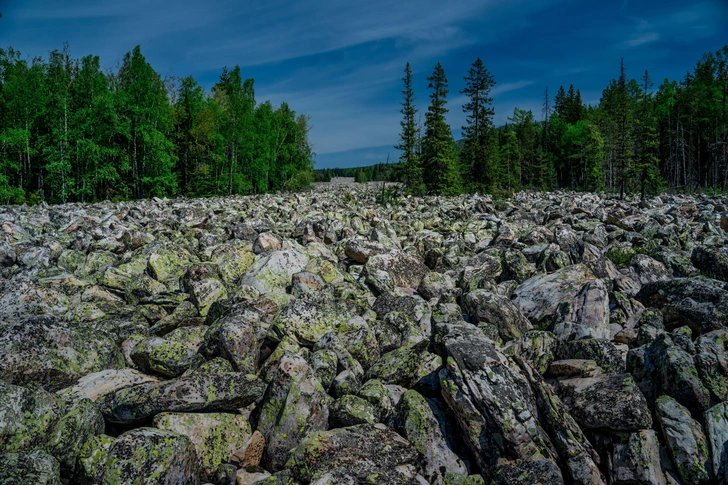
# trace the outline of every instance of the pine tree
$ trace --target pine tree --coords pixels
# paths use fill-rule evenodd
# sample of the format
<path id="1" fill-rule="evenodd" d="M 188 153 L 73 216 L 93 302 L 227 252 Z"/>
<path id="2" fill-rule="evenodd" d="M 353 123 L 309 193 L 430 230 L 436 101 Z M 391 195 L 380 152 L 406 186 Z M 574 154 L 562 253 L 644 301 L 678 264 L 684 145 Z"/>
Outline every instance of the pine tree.
<path id="1" fill-rule="evenodd" d="M 651 91 L 653 85 L 649 73 L 646 69 L 642 79 L 643 98 L 641 105 L 640 116 L 636 123 L 639 149 L 635 170 L 635 175 L 639 177 L 641 198 L 644 199 L 647 187 L 653 188 L 657 185 L 659 178 L 659 171 L 657 153 L 659 146 L 659 142 L 656 129 L 656 116 L 655 116 L 653 99 Z"/>
<path id="2" fill-rule="evenodd" d="M 424 182 L 428 192 L 432 194 L 449 194 L 456 193 L 459 189 L 459 183 L 454 152 L 454 142 L 450 127 L 446 121 L 445 116 L 448 111 L 446 107 L 448 90 L 448 82 L 442 65 L 438 62 L 432 75 L 427 78 L 429 82 L 428 89 L 432 90 L 430 95 L 431 103 L 426 114 L 425 125 L 425 135 L 423 141 L 423 156 Z"/>
<path id="3" fill-rule="evenodd" d="M 624 63 L 624 59 L 621 59 L 620 76 L 617 83 L 614 110 L 617 151 L 618 178 L 620 191 L 620 197 L 624 198 L 625 186 L 630 175 L 630 169 L 633 155 L 631 142 L 632 134 L 632 119 L 631 106 L 628 89 L 628 85 Z"/>
<path id="4" fill-rule="evenodd" d="M 493 117 L 495 112 L 492 106 L 493 99 L 489 94 L 496 83 L 491 75 L 479 57 L 472 65 L 465 79 L 466 85 L 460 94 L 465 94 L 468 98 L 462 109 L 467 114 L 466 121 L 467 125 L 462 127 L 464 140 L 464 146 L 461 156 L 461 162 L 467 171 L 467 176 L 475 188 L 491 188 L 493 183 L 493 169 L 491 165 L 492 150 L 489 133 L 493 126 Z"/>
<path id="5" fill-rule="evenodd" d="M 554 102 L 554 109 L 555 113 L 565 121 L 568 119 L 567 110 L 568 102 L 565 91 L 563 86 L 560 86 L 555 97 Z"/>
<path id="6" fill-rule="evenodd" d="M 399 159 L 403 166 L 403 177 L 405 185 L 412 194 L 422 194 L 425 190 L 423 179 L 423 175 L 418 152 L 418 129 L 415 118 L 417 110 L 414 104 L 415 99 L 412 84 L 412 71 L 409 62 L 405 66 L 404 88 L 401 92 L 404 96 L 404 100 L 400 103 L 402 107 L 400 111 L 404 118 L 400 121 L 401 130 L 400 135 L 400 143 L 394 147 L 402 152 Z"/>

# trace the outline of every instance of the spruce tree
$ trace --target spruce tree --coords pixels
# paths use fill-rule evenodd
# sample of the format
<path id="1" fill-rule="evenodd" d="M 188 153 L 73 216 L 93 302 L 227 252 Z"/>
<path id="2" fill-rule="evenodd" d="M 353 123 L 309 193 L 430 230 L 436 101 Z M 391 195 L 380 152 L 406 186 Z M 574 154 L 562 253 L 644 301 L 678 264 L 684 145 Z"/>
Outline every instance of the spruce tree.
<path id="1" fill-rule="evenodd" d="M 489 133 L 493 126 L 493 117 L 495 113 L 492 104 L 493 99 L 489 94 L 496 83 L 491 75 L 479 57 L 472 65 L 465 79 L 466 85 L 460 94 L 465 94 L 468 98 L 462 109 L 467 114 L 466 121 L 467 125 L 462 127 L 464 140 L 464 146 L 461 156 L 461 161 L 467 171 L 467 178 L 475 188 L 488 189 L 492 186 L 493 178 L 491 163 L 492 153 Z"/>
<path id="2" fill-rule="evenodd" d="M 403 167 L 403 177 L 405 185 L 412 194 L 422 194 L 425 190 L 422 171 L 418 151 L 418 129 L 415 117 L 417 110 L 414 104 L 415 99 L 412 84 L 412 71 L 409 62 L 405 66 L 404 89 L 400 92 L 404 95 L 404 99 L 401 103 L 401 111 L 403 118 L 400 122 L 401 129 L 400 136 L 400 143 L 394 147 L 401 151 L 399 160 Z"/>
<path id="3" fill-rule="evenodd" d="M 654 105 L 651 90 L 653 85 L 649 73 L 646 69 L 642 79 L 643 98 L 641 104 L 640 116 L 636 123 L 639 149 L 636 165 L 634 172 L 639 177 L 641 198 L 644 199 L 647 187 L 654 188 L 659 180 L 659 171 L 657 153 L 659 145 L 659 141 L 656 129 L 657 122 L 654 110 Z"/>
<path id="4" fill-rule="evenodd" d="M 453 194 L 459 191 L 459 183 L 454 152 L 454 142 L 450 127 L 446 121 L 445 116 L 448 111 L 447 106 L 448 82 L 442 65 L 438 62 L 432 75 L 427 78 L 429 82 L 428 89 L 432 90 L 430 95 L 431 103 L 425 116 L 425 135 L 423 141 L 423 155 L 424 182 L 428 192 L 434 194 Z"/>

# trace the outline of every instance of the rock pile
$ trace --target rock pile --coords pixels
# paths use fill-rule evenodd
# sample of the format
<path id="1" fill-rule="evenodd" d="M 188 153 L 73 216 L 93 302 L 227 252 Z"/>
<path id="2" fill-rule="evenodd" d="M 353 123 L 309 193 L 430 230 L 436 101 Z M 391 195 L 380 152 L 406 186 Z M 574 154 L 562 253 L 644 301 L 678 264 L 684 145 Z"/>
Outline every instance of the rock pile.
<path id="1" fill-rule="evenodd" d="M 728 484 L 728 247 L 726 198 L 666 195 L 644 200 L 576 193 L 520 194 L 510 200 L 494 200 L 488 196 L 426 197 L 393 196 L 384 206 L 377 186 L 318 186 L 312 193 L 198 200 L 153 200 L 85 205 L 0 207 L 0 483 L 288 485 L 363 484 L 459 485 L 602 484 Z"/>

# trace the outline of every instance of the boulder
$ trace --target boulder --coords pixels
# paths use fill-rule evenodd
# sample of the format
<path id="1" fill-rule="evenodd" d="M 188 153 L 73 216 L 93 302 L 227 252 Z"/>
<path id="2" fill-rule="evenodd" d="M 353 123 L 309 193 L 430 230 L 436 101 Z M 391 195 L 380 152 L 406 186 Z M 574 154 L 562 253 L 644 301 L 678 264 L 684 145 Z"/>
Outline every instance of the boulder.
<path id="1" fill-rule="evenodd" d="M 234 412 L 259 400 L 265 391 L 265 384 L 257 377 L 240 373 L 225 373 L 213 374 L 201 373 L 166 381 L 145 383 L 118 390 L 109 396 L 102 405 L 101 409 L 105 419 L 113 423 L 140 423 L 162 412 L 210 412 L 214 411 L 227 412 Z"/>
<path id="2" fill-rule="evenodd" d="M 474 326 L 465 324 L 438 325 L 436 340 L 441 353 L 447 359 L 447 365 L 440 373 L 440 380 L 444 398 L 454 413 L 466 444 L 470 449 L 487 480 L 493 477 L 499 460 L 504 459 L 530 462 L 545 458 L 555 463 L 556 453 L 545 432 L 536 420 L 538 414 L 532 389 L 520 369 Z"/>
<path id="3" fill-rule="evenodd" d="M 206 361 L 199 351 L 204 342 L 204 338 L 208 327 L 201 327 L 181 327 L 174 330 L 164 337 L 148 337 L 138 343 L 131 351 L 130 358 L 139 369 L 150 374 L 157 374 L 167 377 L 176 377 L 182 375 L 187 369 L 197 367 Z"/>
<path id="4" fill-rule="evenodd" d="M 558 382 L 557 392 L 576 421 L 582 428 L 591 429 L 606 429 L 614 431 L 632 431 L 652 428 L 652 417 L 646 400 L 635 383 L 630 374 L 617 374 L 592 377 L 563 379 Z"/>
<path id="5" fill-rule="evenodd" d="M 657 485 L 666 485 L 667 481 L 660 465 L 660 445 L 654 430 L 642 430 L 637 432 L 627 433 L 620 433 L 615 435 L 611 460 L 611 468 L 610 472 L 613 485 L 630 485 L 634 484 Z"/>
<path id="6" fill-rule="evenodd" d="M 413 481 L 406 482 L 389 480 L 396 477 L 402 480 L 399 470 L 412 467 L 417 471 L 422 469 L 422 457 L 414 447 L 398 434 L 380 423 L 359 425 L 327 431 L 314 432 L 305 437 L 298 446 L 290 451 L 285 467 L 290 471 L 293 479 L 303 483 L 311 483 L 314 478 L 322 477 L 326 472 L 353 470 L 368 468 L 378 474 L 371 473 L 363 474 L 379 480 L 375 483 L 417 483 Z M 330 483 L 347 483 L 335 481 Z"/>
<path id="7" fill-rule="evenodd" d="M 525 318 L 511 301 L 499 295 L 483 290 L 476 290 L 466 294 L 463 299 L 463 309 L 470 317 L 471 321 L 481 327 L 486 335 L 495 341 L 501 341 L 505 342 L 516 339 L 526 332 L 532 330 L 532 324 Z"/>
<path id="8" fill-rule="evenodd" d="M 694 266 L 704 274 L 707 274 L 714 278 L 724 281 L 728 281 L 728 250 L 725 246 L 717 247 L 705 246 L 701 245 L 694 248 L 691 254 L 691 261 Z"/>
<path id="9" fill-rule="evenodd" d="M 573 300 L 565 301 L 559 305 L 554 318 L 553 333 L 562 340 L 577 340 L 585 338 L 606 339 L 611 339 L 611 329 L 609 323 L 609 295 L 606 286 L 602 280 L 596 279 L 585 283 Z"/>
<path id="10" fill-rule="evenodd" d="M 151 428 L 140 428 L 125 432 L 111 443 L 106 458 L 102 483 L 111 483 L 125 485 L 170 485 L 182 483 L 192 485 L 199 484 L 199 472 L 194 446 L 188 437 L 170 431 Z"/>
<path id="11" fill-rule="evenodd" d="M 0 334 L 0 379 L 6 382 L 21 385 L 36 385 L 52 391 L 68 386 L 84 375 L 107 369 L 118 369 L 124 367 L 123 357 L 119 349 L 111 339 L 90 329 L 61 321 L 54 317 L 43 316 L 30 318 L 7 326 Z"/>
<path id="12" fill-rule="evenodd" d="M 329 415 L 328 396 L 312 370 L 302 357 L 286 354 L 281 360 L 261 402 L 257 428 L 265 437 L 266 443 L 263 459 L 269 471 L 278 471 L 284 468 L 288 451 L 297 446 L 304 437 L 314 432 L 327 430 Z"/>
<path id="13" fill-rule="evenodd" d="M 5 485 L 13 485 L 23 483 L 38 485 L 61 485 L 60 467 L 58 462 L 53 456 L 42 450 L 37 450 L 28 454 L 8 453 L 0 454 L 0 484 Z"/>
<path id="14" fill-rule="evenodd" d="M 701 277 L 693 278 L 678 278 L 650 283 L 643 286 L 636 298 L 647 307 L 659 308 L 663 313 L 665 326 L 670 330 L 687 324 L 698 335 L 714 330 L 725 329 L 728 325 L 728 292 L 725 288 L 725 283 Z"/>
<path id="15" fill-rule="evenodd" d="M 695 343 L 695 355 L 694 360 L 702 382 L 714 398 L 721 402 L 728 401 L 728 330 L 717 330 L 706 333 L 699 337 Z"/>
<path id="16" fill-rule="evenodd" d="M 199 469 L 204 477 L 211 478 L 221 464 L 227 463 L 234 452 L 243 446 L 252 434 L 250 425 L 243 415 L 216 413 L 161 413 L 154 417 L 154 426 L 159 429 L 173 432 L 188 437 L 194 447 Z"/>
<path id="17" fill-rule="evenodd" d="M 439 423 L 424 397 L 414 390 L 409 390 L 403 394 L 397 406 L 393 421 L 395 430 L 412 444 L 424 457 L 425 463 L 423 475 L 431 485 L 440 485 L 448 472 L 466 475 L 467 469 L 462 461 L 449 447 L 445 440 Z"/>
<path id="18" fill-rule="evenodd" d="M 520 311 L 526 317 L 535 325 L 551 319 L 556 312 L 560 304 L 574 299 L 586 283 L 596 278 L 588 267 L 582 264 L 567 266 L 549 274 L 535 276 L 525 281 L 516 288 L 513 297 L 513 302 Z"/>
<path id="19" fill-rule="evenodd" d="M 710 444 L 712 469 L 713 468 L 715 474 L 715 478 L 718 483 L 728 483 L 728 403 L 724 402 L 709 409 L 705 414 L 705 421 L 707 437 Z"/>
<path id="20" fill-rule="evenodd" d="M 391 253 L 377 254 L 369 257 L 365 265 L 365 271 L 369 274 L 373 274 L 378 271 L 382 271 L 388 274 L 395 286 L 400 287 L 412 288 L 416 289 L 421 284 L 422 280 L 429 270 L 420 259 L 416 257 L 403 252 L 396 251 Z"/>
<path id="21" fill-rule="evenodd" d="M 667 445 L 667 449 L 672 460 L 676 467 L 682 481 L 687 485 L 707 485 L 712 483 L 713 475 L 712 463 L 708 448 L 708 442 L 700 424 L 692 418 L 688 409 L 681 405 L 675 400 L 668 396 L 661 396 L 655 402 L 655 413 L 663 437 Z"/>

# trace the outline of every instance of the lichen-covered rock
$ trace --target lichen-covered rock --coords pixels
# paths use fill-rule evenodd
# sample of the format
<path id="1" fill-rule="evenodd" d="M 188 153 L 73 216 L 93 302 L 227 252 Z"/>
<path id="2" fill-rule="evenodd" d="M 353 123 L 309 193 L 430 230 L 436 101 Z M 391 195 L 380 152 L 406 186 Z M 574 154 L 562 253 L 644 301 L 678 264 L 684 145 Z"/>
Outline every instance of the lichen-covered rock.
<path id="1" fill-rule="evenodd" d="M 719 483 L 728 483 L 728 403 L 724 402 L 709 409 L 705 414 L 705 418 L 706 432 L 710 446 L 712 467 L 714 471 L 716 481 Z"/>
<path id="2" fill-rule="evenodd" d="M 73 403 L 68 412 L 60 418 L 49 435 L 45 437 L 48 451 L 59 461 L 62 468 L 72 473 L 76 469 L 78 459 L 81 454 L 82 448 L 86 442 L 103 433 L 104 429 L 104 420 L 96 404 L 87 399 L 82 399 Z"/>
<path id="3" fill-rule="evenodd" d="M 661 334 L 650 344 L 644 348 L 642 359 L 637 358 L 637 349 L 629 351 L 633 358 L 628 358 L 629 366 L 628 370 L 640 379 L 647 380 L 640 385 L 648 390 L 648 396 L 652 399 L 664 394 L 672 397 L 699 416 L 710 407 L 710 392 L 703 384 L 697 371 L 693 357 L 675 344 L 667 334 Z"/>
<path id="4" fill-rule="evenodd" d="M 445 473 L 467 474 L 467 469 L 461 460 L 448 446 L 443 435 L 439 423 L 424 397 L 413 389 L 404 393 L 397 406 L 393 421 L 395 430 L 406 439 L 424 456 L 425 464 L 423 475 L 430 484 L 441 484 L 444 478 Z"/>
<path id="5" fill-rule="evenodd" d="M 290 285 L 292 275 L 305 269 L 309 259 L 306 255 L 292 249 L 285 249 L 287 250 L 274 251 L 261 257 L 247 270 L 242 279 L 241 283 L 252 287 L 259 291 L 261 295 L 273 295 L 279 293 L 285 292 L 285 288 Z"/>
<path id="6" fill-rule="evenodd" d="M 106 463 L 110 447 L 114 441 L 113 437 L 104 434 L 100 434 L 91 438 L 83 444 L 78 459 L 75 476 L 79 483 L 85 485 L 94 485 L 102 482 L 104 474 L 106 470 Z"/>
<path id="7" fill-rule="evenodd" d="M 396 251 L 391 253 L 376 254 L 368 258 L 365 267 L 365 271 L 370 274 L 382 271 L 387 273 L 396 287 L 418 288 L 422 280 L 429 270 L 419 258 L 413 256 L 403 252 Z"/>
<path id="8" fill-rule="evenodd" d="M 200 315 L 204 318 L 207 314 L 212 304 L 219 300 L 226 299 L 228 295 L 227 290 L 219 275 L 218 268 L 210 263 L 198 263 L 188 267 L 182 278 L 182 290 L 186 291 L 190 296 L 192 302 L 197 308 Z"/>
<path id="9" fill-rule="evenodd" d="M 197 367 L 205 361 L 199 350 L 204 341 L 204 337 L 208 327 L 201 327 L 181 327 L 174 330 L 164 337 L 150 337 L 143 340 L 136 345 L 131 352 L 130 356 L 133 362 L 144 372 L 160 374 L 167 377 L 177 377 L 184 373 L 187 369 Z"/>
<path id="10" fill-rule="evenodd" d="M 375 412 L 375 416 L 379 422 L 384 422 L 394 411 L 396 403 L 383 383 L 378 379 L 369 379 L 360 388 L 357 395 L 370 403 L 374 408 Z"/>
<path id="11" fill-rule="evenodd" d="M 281 308 L 271 324 L 269 335 L 276 340 L 279 341 L 287 337 L 292 338 L 301 345 L 311 347 L 317 343 L 328 331 L 337 329 L 341 325 L 346 324 L 352 316 L 350 310 L 339 300 L 332 300 L 324 297 L 311 299 L 296 299 Z"/>
<path id="12" fill-rule="evenodd" d="M 598 466 L 600 461 L 598 455 L 561 400 L 543 380 L 537 373 L 535 368 L 525 361 L 516 359 L 521 369 L 528 380 L 535 395 L 537 408 L 539 412 L 540 423 L 548 434 L 563 464 L 561 468 L 565 479 L 576 485 L 603 485 L 607 483 Z"/>
<path id="13" fill-rule="evenodd" d="M 494 340 L 505 342 L 516 339 L 533 328 L 531 323 L 525 318 L 511 301 L 499 295 L 483 290 L 476 290 L 466 294 L 463 298 L 463 307 L 470 317 L 472 322 L 483 328 L 485 334 Z"/>
<path id="14" fill-rule="evenodd" d="M 669 453 L 676 467 L 682 481 L 687 485 L 707 485 L 712 482 L 713 476 L 712 462 L 709 453 L 708 442 L 700 424 L 692 418 L 688 409 L 681 405 L 675 400 L 668 396 L 662 396 L 655 402 L 655 414 Z"/>
<path id="15" fill-rule="evenodd" d="M 714 278 L 724 281 L 728 281 L 728 248 L 724 247 L 713 247 L 700 245 L 694 248 L 691 255 L 691 262 L 697 269 L 709 275 Z"/>
<path id="16" fill-rule="evenodd" d="M 665 326 L 670 330 L 687 324 L 697 335 L 728 327 L 728 292 L 725 288 L 725 283 L 701 277 L 693 278 L 678 278 L 650 283 L 643 286 L 636 298 L 646 306 L 658 308 L 663 312 Z"/>
<path id="17" fill-rule="evenodd" d="M 635 383 L 630 374 L 617 374 L 583 378 L 575 378 L 560 380 L 558 384 L 557 392 L 573 417 L 582 428 L 591 429 L 607 429 L 617 431 L 630 431 L 648 429 L 652 426 L 652 417 L 646 400 Z"/>
<path id="18" fill-rule="evenodd" d="M 500 459 L 535 461 L 542 458 L 555 462 L 556 454 L 545 432 L 538 423 L 535 399 L 529 383 L 515 364 L 503 354 L 475 326 L 464 324 L 438 325 L 438 345 L 443 356 L 447 358 L 446 368 L 439 373 L 444 398 L 455 414 L 458 423 L 463 432 L 463 439 L 474 455 L 477 462 L 487 479 L 491 478 Z"/>
<path id="19" fill-rule="evenodd" d="M 367 371 L 366 375 L 367 379 L 378 379 L 387 384 L 395 384 L 407 387 L 412 387 L 417 381 L 417 372 L 419 367 L 429 356 L 426 350 L 428 342 L 423 341 L 413 345 L 399 348 L 385 354 Z"/>
<path id="20" fill-rule="evenodd" d="M 190 439 L 186 436 L 169 431 L 152 428 L 139 428 L 127 432 L 118 437 L 110 446 L 108 451 L 103 478 L 103 482 L 124 485 L 173 485 L 182 483 L 192 485 L 199 484 L 199 473 L 195 449 Z"/>
<path id="21" fill-rule="evenodd" d="M 615 485 L 630 485 L 634 484 L 655 485 L 666 485 L 666 479 L 660 464 L 660 445 L 655 432 L 651 430 L 643 430 L 636 432 L 615 434 L 613 448 L 611 456 L 611 483 Z"/>
<path id="22" fill-rule="evenodd" d="M 120 389 L 133 386 L 137 384 L 152 382 L 158 382 L 159 378 L 147 375 L 133 369 L 127 368 L 122 369 L 112 369 L 88 374 L 76 381 L 73 385 L 58 391 L 57 394 L 69 402 L 73 402 L 82 399 L 89 399 L 94 402 Z"/>
<path id="23" fill-rule="evenodd" d="M 310 483 L 330 471 L 362 468 L 362 462 L 377 468 L 382 472 L 394 475 L 398 474 L 397 470 L 411 466 L 417 471 L 422 468 L 422 458 L 415 448 L 397 433 L 380 423 L 361 425 L 327 431 L 309 433 L 298 446 L 290 451 L 285 467 L 290 471 L 293 478 L 301 483 Z"/>
<path id="24" fill-rule="evenodd" d="M 34 391 L 0 381 L 0 449 L 7 453 L 27 452 L 43 446 L 47 443 L 48 436 L 54 428 L 63 413 L 64 402 L 56 396 L 42 390 Z"/>
<path id="25" fill-rule="evenodd" d="M 329 417 L 328 396 L 312 370 L 302 357 L 286 355 L 281 360 L 263 397 L 257 424 L 257 428 L 267 440 L 264 455 L 264 462 L 269 470 L 276 471 L 283 469 L 288 451 L 297 446 L 303 438 L 313 432 L 327 429 Z"/>
<path id="26" fill-rule="evenodd" d="M 545 373 L 549 366 L 557 357 L 561 343 L 552 332 L 534 330 L 523 334 L 517 339 L 507 343 L 503 350 L 508 355 L 514 355 L 530 362 L 541 374 Z"/>
<path id="27" fill-rule="evenodd" d="M 332 429 L 357 425 L 362 424 L 372 424 L 376 422 L 375 409 L 369 402 L 361 398 L 351 394 L 346 394 L 333 402 L 329 409 L 329 429 Z"/>
<path id="28" fill-rule="evenodd" d="M 540 458 L 531 461 L 519 460 L 514 463 L 506 462 L 499 464 L 494 471 L 491 485 L 539 485 L 543 484 L 556 485 L 563 485 L 564 481 L 559 469 L 551 460 Z"/>
<path id="29" fill-rule="evenodd" d="M 53 317 L 44 316 L 30 318 L 7 326 L 0 334 L 0 379 L 6 382 L 21 385 L 35 385 L 54 391 L 69 385 L 86 374 L 107 369 L 117 369 L 124 366 L 123 357 L 119 349 L 111 339 L 102 334 L 94 332 L 89 328 L 63 322 Z"/>
<path id="30" fill-rule="evenodd" d="M 58 462 L 53 456 L 42 450 L 37 450 L 31 453 L 27 454 L 8 453 L 0 454 L 0 484 L 5 485 L 27 484 L 42 485 L 61 485 L 60 467 Z"/>
<path id="31" fill-rule="evenodd" d="M 513 303 L 535 326 L 552 318 L 560 304 L 574 299 L 581 290 L 584 284 L 596 278 L 588 267 L 582 264 L 577 264 L 565 267 L 550 274 L 535 276 L 525 281 L 517 287 L 514 293 Z"/>
<path id="32" fill-rule="evenodd" d="M 233 452 L 242 447 L 252 434 L 249 422 L 241 415 L 221 413 L 161 413 L 154 418 L 154 427 L 161 429 L 171 431 L 188 437 L 193 444 L 201 472 L 206 478 L 211 478 L 220 464 L 228 462 Z"/>
<path id="33" fill-rule="evenodd" d="M 728 330 L 717 330 L 707 333 L 699 337 L 695 343 L 696 350 L 695 361 L 702 382 L 715 398 L 720 401 L 728 401 Z"/>
<path id="34" fill-rule="evenodd" d="M 224 412 L 234 412 L 260 399 L 265 391 L 265 384 L 255 376 L 238 373 L 227 373 L 211 374 L 201 373 L 166 381 L 140 384 L 119 390 L 108 396 L 101 409 L 106 420 L 115 423 L 139 423 L 162 412 L 192 412 L 196 411 L 207 412 L 217 411 Z"/>
<path id="35" fill-rule="evenodd" d="M 584 359 L 594 361 L 604 372 L 611 373 L 624 373 L 625 363 L 623 356 L 612 342 L 607 339 L 582 339 L 563 343 L 558 348 L 557 356 L 561 359 Z"/>
<path id="36" fill-rule="evenodd" d="M 586 338 L 611 339 L 611 329 L 609 323 L 609 295 L 606 286 L 602 280 L 598 279 L 586 282 L 574 299 L 561 303 L 557 310 L 553 327 L 553 333 L 562 340 L 577 340 Z"/>

